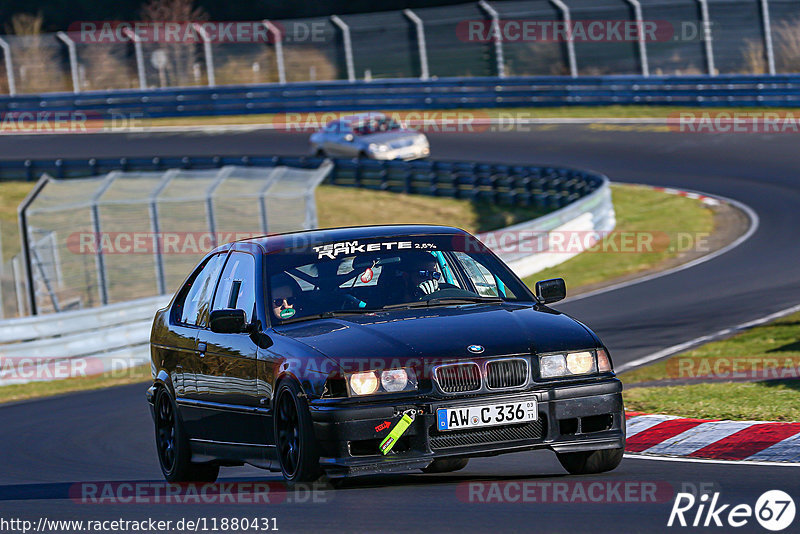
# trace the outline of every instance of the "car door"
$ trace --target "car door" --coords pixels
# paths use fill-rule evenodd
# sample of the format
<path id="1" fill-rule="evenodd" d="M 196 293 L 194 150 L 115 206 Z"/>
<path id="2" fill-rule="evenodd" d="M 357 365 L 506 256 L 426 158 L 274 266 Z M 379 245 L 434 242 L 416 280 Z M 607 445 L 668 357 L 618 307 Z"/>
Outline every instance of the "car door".
<path id="1" fill-rule="evenodd" d="M 345 155 L 343 150 L 345 125 L 338 122 L 335 122 L 328 127 L 324 134 L 322 146 L 327 154 L 333 156 L 340 156 Z"/>
<path id="2" fill-rule="evenodd" d="M 202 318 L 203 328 L 198 331 L 198 347 L 204 387 L 200 397 L 204 404 L 203 423 L 207 439 L 221 442 L 247 444 L 263 444 L 266 437 L 265 426 L 261 420 L 257 380 L 257 363 L 258 347 L 253 336 L 247 333 L 215 333 L 209 329 L 207 316 Z M 229 309 L 241 309 L 245 311 L 247 323 L 257 321 L 256 298 L 256 263 L 254 255 L 243 251 L 235 251 L 230 254 L 221 276 L 210 310 Z"/>
<path id="3" fill-rule="evenodd" d="M 226 257 L 226 253 L 218 253 L 206 259 L 189 278 L 179 293 L 171 312 L 170 329 L 173 334 L 173 350 L 176 354 L 176 362 L 173 374 L 173 385 L 175 389 L 176 400 L 181 406 L 181 414 L 186 430 L 190 436 L 196 436 L 202 433 L 200 422 L 200 411 L 195 403 L 200 400 L 202 380 L 198 381 L 198 373 L 200 369 L 199 354 L 197 350 L 198 320 L 201 310 L 208 307 Z"/>

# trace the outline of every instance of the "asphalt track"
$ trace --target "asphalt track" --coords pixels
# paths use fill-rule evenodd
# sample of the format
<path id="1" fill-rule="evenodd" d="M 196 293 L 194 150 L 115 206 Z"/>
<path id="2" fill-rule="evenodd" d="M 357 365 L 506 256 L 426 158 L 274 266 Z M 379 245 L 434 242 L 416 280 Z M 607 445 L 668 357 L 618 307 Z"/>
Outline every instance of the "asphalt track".
<path id="1" fill-rule="evenodd" d="M 653 482 L 672 491 L 701 487 L 721 492 L 721 502 L 754 504 L 759 495 L 770 488 L 786 490 L 800 503 L 796 467 L 688 463 L 626 458 L 617 470 L 600 478 L 566 478 L 550 453 L 525 453 L 472 461 L 465 471 L 447 475 L 415 475 L 368 478 L 316 497 L 327 502 L 285 502 L 273 505 L 81 504 L 68 499 L 70 486 L 85 481 L 160 481 L 160 476 L 142 386 L 129 386 L 3 407 L 0 429 L 0 517 L 96 519 L 179 519 L 183 517 L 277 517 L 281 531 L 484 531 L 659 532 L 665 529 L 673 498 L 654 503 L 628 502 L 583 503 L 483 503 L 461 501 L 468 480 L 553 483 L 566 481 Z M 445 159 L 557 164 L 599 170 L 615 180 L 698 190 L 735 199 L 753 208 L 761 221 L 755 235 L 736 248 L 708 262 L 659 278 L 571 302 L 558 307 L 590 325 L 606 341 L 618 366 L 670 346 L 787 308 L 800 301 L 800 247 L 796 235 L 800 224 L 800 162 L 795 135 L 783 134 L 682 134 L 660 131 L 648 126 L 550 125 L 523 127 L 524 131 L 430 134 L 433 155 Z M 298 154 L 306 152 L 306 136 L 266 131 L 242 133 L 142 134 L 1 137 L 0 158 L 241 154 Z M 274 476 L 256 469 L 223 469 L 224 481 L 246 478 L 277 480 Z M 743 530 L 762 530 L 753 519 Z M 291 495 L 288 500 L 303 501 L 303 495 Z"/>

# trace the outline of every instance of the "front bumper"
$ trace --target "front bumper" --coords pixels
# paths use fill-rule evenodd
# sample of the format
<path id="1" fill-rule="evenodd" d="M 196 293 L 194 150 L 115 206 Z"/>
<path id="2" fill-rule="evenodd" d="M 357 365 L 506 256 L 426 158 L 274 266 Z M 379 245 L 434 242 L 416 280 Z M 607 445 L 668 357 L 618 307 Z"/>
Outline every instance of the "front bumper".
<path id="1" fill-rule="evenodd" d="M 490 456 L 504 453 L 543 448 L 561 452 L 572 452 L 625 447 L 622 385 L 615 377 L 586 384 L 553 386 L 532 391 L 499 393 L 442 399 L 427 399 L 400 404 L 380 403 L 337 405 L 313 400 L 310 407 L 315 432 L 321 451 L 321 463 L 330 477 L 337 477 L 406 471 L 425 468 L 436 458 Z M 528 400 L 537 398 L 539 416 L 537 420 L 527 423 L 440 432 L 436 429 L 436 410 L 440 408 L 490 404 Z M 378 447 L 405 410 L 417 409 L 417 417 L 387 456 L 380 454 Z"/>
<path id="2" fill-rule="evenodd" d="M 430 148 L 426 145 L 411 145 L 411 146 L 388 150 L 383 152 L 370 152 L 370 157 L 377 160 L 411 160 L 425 158 L 430 155 Z"/>

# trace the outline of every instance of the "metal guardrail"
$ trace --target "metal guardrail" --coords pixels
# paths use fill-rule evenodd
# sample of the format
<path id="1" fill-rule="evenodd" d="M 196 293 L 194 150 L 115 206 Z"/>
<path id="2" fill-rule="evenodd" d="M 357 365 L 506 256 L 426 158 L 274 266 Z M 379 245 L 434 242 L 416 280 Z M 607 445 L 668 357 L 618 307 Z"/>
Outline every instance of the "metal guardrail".
<path id="1" fill-rule="evenodd" d="M 7 385 L 63 378 L 77 374 L 92 375 L 144 364 L 149 360 L 149 336 L 153 315 L 157 309 L 166 305 L 171 296 L 161 296 L 100 307 L 38 316 L 11 319 L 0 322 L 0 385 Z"/>
<path id="2" fill-rule="evenodd" d="M 139 117 L 163 117 L 346 110 L 492 108 L 634 104 L 700 106 L 792 106 L 800 103 L 800 75 L 650 76 L 633 76 L 616 75 L 573 78 L 563 76 L 447 78 L 433 80 L 401 79 L 388 81 L 304 83 L 146 90 L 131 90 L 0 97 L 0 113 L 83 112 L 88 118 Z"/>
<path id="3" fill-rule="evenodd" d="M 613 229 L 614 217 L 607 177 L 598 174 L 577 170 L 529 165 L 511 165 L 463 162 L 420 161 L 412 162 L 385 162 L 369 160 L 334 160 L 334 168 L 328 182 L 337 185 L 437 196 L 478 199 L 498 204 L 534 205 L 546 210 L 556 210 L 540 218 L 494 232 L 526 237 L 533 232 L 558 231 L 578 222 L 580 230 L 604 231 Z M 82 310 L 0 321 L 0 385 L 59 378 L 57 369 L 76 368 L 87 374 L 98 374 L 148 362 L 148 341 L 153 312 L 170 300 L 168 295 Z M 33 178 L 37 173 L 48 172 L 63 178 L 101 174 L 115 169 L 148 170 L 176 167 L 205 168 L 236 164 L 271 166 L 284 165 L 315 168 L 321 164 L 321 158 L 285 157 L 229 157 L 186 158 L 64 160 L 0 162 L 0 178 Z M 496 250 L 522 277 L 532 273 L 537 263 L 515 249 L 512 253 Z M 568 259 L 570 255 L 558 255 L 556 262 Z"/>
<path id="4" fill-rule="evenodd" d="M 612 231 L 616 225 L 616 218 L 611 196 L 610 183 L 607 178 L 601 176 L 602 184 L 591 193 L 553 212 L 538 218 L 495 231 L 481 234 L 477 236 L 498 255 L 519 277 L 526 277 L 547 268 L 560 264 L 582 252 L 604 238 L 607 233 Z"/>

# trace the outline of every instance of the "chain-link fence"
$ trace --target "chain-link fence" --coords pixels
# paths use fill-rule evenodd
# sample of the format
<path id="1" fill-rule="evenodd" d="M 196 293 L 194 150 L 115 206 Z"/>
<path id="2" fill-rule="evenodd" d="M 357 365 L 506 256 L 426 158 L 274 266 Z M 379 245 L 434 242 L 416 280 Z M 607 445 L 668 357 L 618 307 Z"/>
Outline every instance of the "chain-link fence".
<path id="1" fill-rule="evenodd" d="M 485 0 L 478 3 L 378 13 L 289 20 L 224 23 L 181 23 L 176 32 L 163 31 L 170 23 L 90 25 L 68 33 L 1 37 L 3 60 L 0 66 L 0 93 L 8 94 L 188 86 L 419 77 L 545 75 L 790 73 L 800 71 L 800 3 L 795 0 Z"/>
<path id="2" fill-rule="evenodd" d="M 12 280 L 5 284 L 10 302 L 17 301 L 18 314 L 23 315 L 33 307 L 39 312 L 61 311 L 95 306 L 173 292 L 203 254 L 220 244 L 256 235 L 302 230 L 316 227 L 315 189 L 333 168 L 331 162 L 325 162 L 317 169 L 303 169 L 279 166 L 270 168 L 227 166 L 220 169 L 200 170 L 175 169 L 162 172 L 112 172 L 100 177 L 60 180 L 45 175 L 23 205 L 21 223 L 24 233 L 22 253 L 12 260 Z"/>

